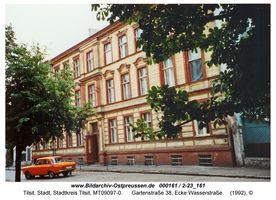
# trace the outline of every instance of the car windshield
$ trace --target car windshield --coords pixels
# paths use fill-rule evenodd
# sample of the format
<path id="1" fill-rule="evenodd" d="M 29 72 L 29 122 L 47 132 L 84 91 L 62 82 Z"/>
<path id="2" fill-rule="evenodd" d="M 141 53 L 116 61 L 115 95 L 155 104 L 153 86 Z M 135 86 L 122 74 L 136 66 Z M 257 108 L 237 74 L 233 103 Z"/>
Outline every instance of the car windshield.
<path id="1" fill-rule="evenodd" d="M 53 158 L 52 161 L 52 163 L 58 163 L 62 162 L 62 159 L 60 158 Z"/>
<path id="2" fill-rule="evenodd" d="M 46 159 L 39 159 L 41 160 L 37 160 L 35 164 L 36 165 L 50 164 L 50 161 Z"/>

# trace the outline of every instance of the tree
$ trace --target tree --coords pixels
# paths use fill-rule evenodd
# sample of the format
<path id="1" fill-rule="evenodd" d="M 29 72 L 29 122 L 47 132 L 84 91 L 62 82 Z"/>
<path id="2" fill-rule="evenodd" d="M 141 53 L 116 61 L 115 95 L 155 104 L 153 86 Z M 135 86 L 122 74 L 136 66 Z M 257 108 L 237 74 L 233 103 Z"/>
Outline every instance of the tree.
<path id="1" fill-rule="evenodd" d="M 60 77 L 55 76 L 51 71 L 51 64 L 44 61 L 43 53 L 38 46 L 34 46 L 29 50 L 26 45 L 17 43 L 14 32 L 11 26 L 6 26 L 6 144 L 9 149 L 16 147 L 16 171 L 15 180 L 20 182 L 21 166 L 21 155 L 22 151 L 25 147 L 34 143 L 43 142 L 47 142 L 50 140 L 55 140 L 56 137 L 63 137 L 64 132 L 70 133 L 74 132 L 79 133 L 85 117 L 92 112 L 91 108 L 86 106 L 82 109 L 72 105 L 72 93 L 75 85 L 72 79 L 72 73 L 67 68 L 61 71 Z"/>
<path id="2" fill-rule="evenodd" d="M 106 19 L 111 23 L 117 20 L 127 23 L 136 22 L 143 31 L 138 43 L 149 58 L 151 62 L 158 63 L 181 51 L 195 51 L 200 48 L 207 52 L 211 52 L 211 59 L 205 62 L 210 67 L 219 66 L 223 64 L 227 66 L 226 70 L 220 73 L 220 75 L 213 86 L 212 97 L 206 102 L 200 103 L 196 101 L 189 101 L 188 92 L 180 90 L 178 91 L 173 88 L 163 87 L 153 87 L 149 93 L 147 100 L 155 111 L 160 111 L 164 114 L 160 121 L 158 134 L 153 132 L 158 137 L 176 137 L 181 130 L 181 125 L 195 119 L 200 121 L 200 127 L 206 126 L 209 121 L 214 121 L 215 125 L 225 123 L 225 117 L 231 115 L 235 112 L 240 113 L 245 117 L 252 120 L 257 120 L 270 119 L 270 5 L 236 4 L 219 5 L 211 4 L 200 4 L 190 5 L 180 4 L 176 5 L 172 4 L 161 4 L 149 5 L 137 4 L 127 5 L 119 4 L 98 5 L 92 5 L 92 11 L 97 11 L 97 18 L 102 20 Z M 221 26 L 210 26 L 216 20 L 221 22 Z"/>

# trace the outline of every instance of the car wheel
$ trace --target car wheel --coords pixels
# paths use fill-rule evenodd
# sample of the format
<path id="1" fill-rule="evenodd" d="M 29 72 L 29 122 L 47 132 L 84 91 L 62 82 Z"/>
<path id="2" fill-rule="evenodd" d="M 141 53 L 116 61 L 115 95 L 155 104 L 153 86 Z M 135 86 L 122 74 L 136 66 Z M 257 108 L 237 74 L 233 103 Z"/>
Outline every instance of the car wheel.
<path id="1" fill-rule="evenodd" d="M 29 180 L 29 179 L 33 178 L 33 177 L 30 172 L 26 172 L 25 174 L 25 178 Z"/>
<path id="2" fill-rule="evenodd" d="M 49 178 L 53 179 L 51 178 L 54 178 L 55 175 L 54 172 L 50 171 L 48 172 Z"/>
<path id="3" fill-rule="evenodd" d="M 68 172 L 63 172 L 63 176 L 66 177 L 68 176 Z"/>

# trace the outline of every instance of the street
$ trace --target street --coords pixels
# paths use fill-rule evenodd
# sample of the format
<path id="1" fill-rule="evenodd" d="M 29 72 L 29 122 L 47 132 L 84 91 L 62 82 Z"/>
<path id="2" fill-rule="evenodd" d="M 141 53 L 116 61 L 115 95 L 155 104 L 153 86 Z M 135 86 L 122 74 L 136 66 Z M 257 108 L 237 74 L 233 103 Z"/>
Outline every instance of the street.
<path id="1" fill-rule="evenodd" d="M 96 172 L 74 171 L 70 177 L 64 177 L 61 175 L 56 178 L 50 179 L 46 176 L 42 178 L 38 177 L 27 181 L 22 173 L 21 177 L 21 181 L 24 182 L 171 182 L 175 181 L 182 182 L 266 182 L 271 181 L 266 179 L 252 178 L 235 178 L 227 177 L 205 176 L 193 176 L 181 175 L 159 174 L 155 174 L 133 173 L 127 173 L 105 172 Z M 6 181 L 14 181 L 15 174 L 15 170 L 6 170 Z"/>

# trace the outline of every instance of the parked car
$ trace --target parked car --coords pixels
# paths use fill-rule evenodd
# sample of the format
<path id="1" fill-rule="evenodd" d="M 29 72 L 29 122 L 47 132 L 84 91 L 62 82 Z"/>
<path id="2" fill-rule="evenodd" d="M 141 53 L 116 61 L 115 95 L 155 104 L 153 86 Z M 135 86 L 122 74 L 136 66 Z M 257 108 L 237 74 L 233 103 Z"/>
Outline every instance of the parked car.
<path id="1" fill-rule="evenodd" d="M 76 163 L 74 162 L 64 162 L 60 156 L 48 156 L 50 157 L 46 157 L 38 158 L 35 163 L 35 164 L 29 166 L 23 167 L 22 166 L 22 171 L 27 179 L 30 179 L 35 177 L 36 176 L 41 176 L 48 175 L 50 179 L 51 178 L 55 178 L 53 177 L 58 176 L 62 173 L 65 177 L 72 174 L 72 172 L 76 167 Z"/>

